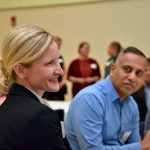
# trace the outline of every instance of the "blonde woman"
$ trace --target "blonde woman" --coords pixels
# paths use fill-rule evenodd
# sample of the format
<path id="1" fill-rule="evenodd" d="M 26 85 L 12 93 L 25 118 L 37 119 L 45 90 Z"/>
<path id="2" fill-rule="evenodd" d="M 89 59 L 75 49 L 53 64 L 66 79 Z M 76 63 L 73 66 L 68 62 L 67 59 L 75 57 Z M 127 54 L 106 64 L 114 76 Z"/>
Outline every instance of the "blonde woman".
<path id="1" fill-rule="evenodd" d="M 58 79 L 60 87 L 60 90 L 57 92 L 44 92 L 43 97 L 44 98 L 48 100 L 56 100 L 54 101 L 58 100 L 61 101 L 59 100 L 64 101 L 65 99 L 65 95 L 67 92 L 67 87 L 66 82 L 65 78 L 66 80 L 66 75 L 65 66 L 64 59 L 62 55 L 60 55 L 59 60 L 60 65 L 64 72 L 64 75 L 59 77 Z M 54 39 L 57 44 L 59 50 L 61 50 L 61 48 L 63 40 L 58 36 L 54 36 Z"/>
<path id="2" fill-rule="evenodd" d="M 5 100 L 0 107 L 0 149 L 15 150 L 63 150 L 67 149 L 65 145 L 62 137 L 61 126 L 57 115 L 55 111 L 46 106 L 45 101 L 41 98 L 45 90 L 46 91 L 55 92 L 59 90 L 58 77 L 63 75 L 63 71 L 60 66 L 58 59 L 60 55 L 56 42 L 53 40 L 53 36 L 49 33 L 43 29 L 39 27 L 30 25 L 23 25 L 16 28 L 8 34 L 5 38 L 2 49 L 2 61 L 1 86 L 2 92 L 9 86 L 9 91 Z"/>

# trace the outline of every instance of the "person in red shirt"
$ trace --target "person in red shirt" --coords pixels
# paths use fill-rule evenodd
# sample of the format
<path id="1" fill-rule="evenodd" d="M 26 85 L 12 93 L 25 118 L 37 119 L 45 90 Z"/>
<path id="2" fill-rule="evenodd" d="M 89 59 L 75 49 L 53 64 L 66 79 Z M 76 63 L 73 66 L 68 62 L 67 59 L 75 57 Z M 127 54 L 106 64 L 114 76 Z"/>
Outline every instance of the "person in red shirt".
<path id="1" fill-rule="evenodd" d="M 73 60 L 69 66 L 67 77 L 67 79 L 73 83 L 72 89 L 72 93 L 73 97 L 82 89 L 92 84 L 101 79 L 101 75 L 100 68 L 98 64 L 95 59 L 89 58 L 90 46 L 88 42 L 81 42 L 78 48 L 79 56 L 80 57 L 74 60 Z"/>

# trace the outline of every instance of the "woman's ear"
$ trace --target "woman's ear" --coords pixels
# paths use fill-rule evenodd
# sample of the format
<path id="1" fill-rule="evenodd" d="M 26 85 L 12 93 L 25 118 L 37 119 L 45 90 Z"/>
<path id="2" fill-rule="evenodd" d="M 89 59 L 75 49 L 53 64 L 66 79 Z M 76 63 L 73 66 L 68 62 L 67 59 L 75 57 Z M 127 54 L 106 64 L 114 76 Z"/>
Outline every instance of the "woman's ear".
<path id="1" fill-rule="evenodd" d="M 26 78 L 25 68 L 20 64 L 15 64 L 13 68 L 14 71 L 17 77 L 22 78 L 20 79 Z"/>

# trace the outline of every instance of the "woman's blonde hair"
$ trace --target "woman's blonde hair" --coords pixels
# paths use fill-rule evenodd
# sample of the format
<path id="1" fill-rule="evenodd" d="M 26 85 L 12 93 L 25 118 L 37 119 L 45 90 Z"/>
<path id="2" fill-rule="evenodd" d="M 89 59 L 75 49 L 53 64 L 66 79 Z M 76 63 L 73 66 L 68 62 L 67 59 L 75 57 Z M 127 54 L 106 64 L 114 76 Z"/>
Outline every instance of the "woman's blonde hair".
<path id="1" fill-rule="evenodd" d="M 16 64 L 21 64 L 25 66 L 30 66 L 34 60 L 35 60 L 48 49 L 53 40 L 53 36 L 45 30 L 39 27 L 31 25 L 21 25 L 16 28 L 9 33 L 8 34 L 5 38 L 2 47 L 2 59 L 0 62 L 0 70 L 1 68 L 0 77 L 0 86 L 1 93 L 6 93 L 7 89 L 16 81 L 16 75 L 13 69 L 13 66 Z"/>

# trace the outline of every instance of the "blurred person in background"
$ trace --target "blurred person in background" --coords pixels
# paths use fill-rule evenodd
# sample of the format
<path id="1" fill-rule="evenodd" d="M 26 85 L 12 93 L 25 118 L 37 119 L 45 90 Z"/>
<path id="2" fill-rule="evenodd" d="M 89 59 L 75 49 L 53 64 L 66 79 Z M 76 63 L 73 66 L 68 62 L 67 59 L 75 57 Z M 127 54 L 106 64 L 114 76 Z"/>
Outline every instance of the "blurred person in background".
<path id="1" fill-rule="evenodd" d="M 146 115 L 145 124 L 145 132 L 147 132 L 147 130 L 150 130 L 150 58 L 146 59 L 148 60 L 148 62 L 145 75 L 145 92 L 146 102 L 148 110 Z"/>
<path id="2" fill-rule="evenodd" d="M 143 83 L 142 87 L 137 91 L 136 92 L 132 94 L 132 96 L 136 102 L 138 106 L 139 111 L 140 121 L 139 127 L 141 138 L 145 137 L 144 136 L 144 125 L 147 111 L 146 98 L 145 92 L 145 88 L 144 83 Z"/>
<path id="3" fill-rule="evenodd" d="M 44 92 L 43 97 L 44 98 L 48 100 L 59 100 L 64 101 L 65 99 L 65 94 L 67 94 L 67 90 L 66 79 L 66 73 L 64 59 L 62 55 L 60 55 L 59 60 L 58 60 L 62 69 L 63 69 L 64 73 L 64 74 L 63 76 L 59 76 L 58 81 L 59 81 L 60 89 L 58 92 Z M 58 46 L 58 49 L 61 50 L 62 42 L 63 42 L 61 38 L 58 36 L 54 36 L 54 39 Z"/>
<path id="4" fill-rule="evenodd" d="M 88 42 L 83 42 L 81 43 L 80 43 L 78 48 L 79 58 L 73 60 L 69 66 L 68 73 L 67 77 L 69 81 L 71 81 L 73 85 L 72 86 L 72 93 L 73 97 L 82 89 L 92 84 L 101 79 L 101 75 L 100 68 L 97 62 L 93 59 L 89 57 L 90 50 L 90 46 Z"/>
<path id="5" fill-rule="evenodd" d="M 106 62 L 105 67 L 105 73 L 104 77 L 107 77 L 105 76 L 109 75 L 111 65 L 115 62 L 116 59 L 122 48 L 121 44 L 118 42 L 114 41 L 113 43 L 112 41 L 108 47 L 107 52 L 109 56 L 109 58 Z"/>

